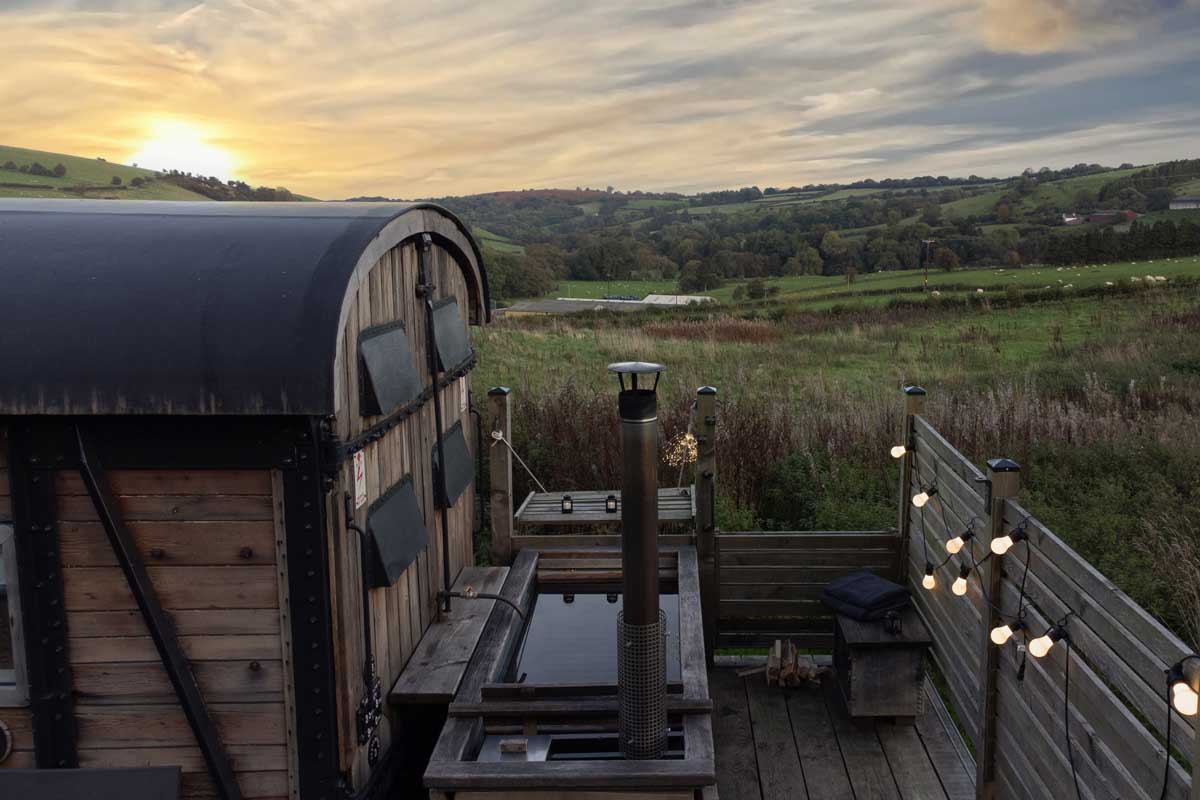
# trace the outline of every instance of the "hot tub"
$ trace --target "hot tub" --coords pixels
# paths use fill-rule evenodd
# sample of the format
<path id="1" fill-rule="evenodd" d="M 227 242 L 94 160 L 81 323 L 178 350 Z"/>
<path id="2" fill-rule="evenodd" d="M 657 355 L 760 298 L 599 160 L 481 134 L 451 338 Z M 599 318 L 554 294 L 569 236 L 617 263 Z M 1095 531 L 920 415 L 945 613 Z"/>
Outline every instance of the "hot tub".
<path id="1" fill-rule="evenodd" d="M 505 604 L 495 605 L 453 704 L 423 779 L 433 797 L 466 800 L 554 797 L 592 790 L 620 790 L 632 799 L 643 793 L 659 798 L 692 800 L 716 779 L 695 548 L 682 546 L 662 549 L 660 564 L 660 606 L 667 618 L 668 748 L 659 759 L 631 760 L 622 757 L 617 736 L 617 647 L 616 616 L 621 607 L 620 572 L 593 566 L 608 566 L 621 555 L 609 548 L 570 552 L 570 558 L 550 550 L 520 552 L 501 592 L 523 610 L 524 620 Z"/>

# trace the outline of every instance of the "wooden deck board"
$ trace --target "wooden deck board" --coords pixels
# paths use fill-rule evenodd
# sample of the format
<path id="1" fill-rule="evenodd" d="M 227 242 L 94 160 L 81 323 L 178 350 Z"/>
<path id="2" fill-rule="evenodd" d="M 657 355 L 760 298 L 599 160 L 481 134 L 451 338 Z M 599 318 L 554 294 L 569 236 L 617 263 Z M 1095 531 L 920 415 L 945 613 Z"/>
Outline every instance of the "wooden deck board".
<path id="1" fill-rule="evenodd" d="M 793 735 L 784 691 L 776 687 L 769 687 L 762 681 L 755 680 L 747 683 L 748 701 L 758 767 L 758 775 L 763 800 L 808 800 L 804 777 Z"/>
<path id="2" fill-rule="evenodd" d="M 821 689 L 810 687 L 783 689 L 765 687 L 761 673 L 739 679 L 734 670 L 717 668 L 709 671 L 716 750 L 718 790 L 722 800 L 765 800 L 776 797 L 840 800 L 964 800 L 975 797 L 973 775 L 960 754 L 958 733 L 941 719 L 932 699 L 915 725 L 850 719 L 835 685 L 828 679 Z"/>
<path id="3" fill-rule="evenodd" d="M 802 764 L 810 800 L 854 800 L 854 796 L 829 715 L 820 692 L 813 690 L 785 690 L 793 732 L 793 738 Z"/>
<path id="4" fill-rule="evenodd" d="M 391 703 L 449 703 L 454 697 L 495 601 L 482 599 L 467 600 L 456 598 L 451 602 L 451 611 L 429 627 L 389 694 Z M 467 586 L 481 593 L 498 593 L 510 568 L 504 567 L 469 567 L 463 570 L 451 590 L 461 593 Z"/>
<path id="5" fill-rule="evenodd" d="M 619 525 L 621 516 L 619 510 L 620 490 L 592 491 L 530 494 L 515 515 L 515 523 L 519 526 L 608 524 Z M 691 521 L 695 516 L 694 500 L 691 488 L 659 488 L 658 494 L 659 523 L 670 523 Z M 610 494 L 618 497 L 618 513 L 606 513 L 605 500 Z M 570 494 L 575 509 L 569 514 L 562 514 L 561 501 L 564 494 Z"/>
<path id="6" fill-rule="evenodd" d="M 716 754 L 718 794 L 722 800 L 761 800 L 762 796 L 759 787 L 757 758 L 754 750 L 745 682 L 731 670 L 715 670 L 709 673 L 709 684 L 714 702 L 713 723 Z"/>

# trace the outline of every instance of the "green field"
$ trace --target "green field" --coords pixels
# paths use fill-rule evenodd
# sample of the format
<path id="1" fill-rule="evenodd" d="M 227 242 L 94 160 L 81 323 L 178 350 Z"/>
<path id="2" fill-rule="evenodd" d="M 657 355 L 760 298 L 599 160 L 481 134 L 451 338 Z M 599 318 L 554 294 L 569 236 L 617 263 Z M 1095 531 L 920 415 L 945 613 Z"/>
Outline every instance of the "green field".
<path id="1" fill-rule="evenodd" d="M 1185 276 L 1200 279 L 1200 257 L 1057 268 L 1033 266 L 1020 269 L 963 269 L 951 272 L 930 271 L 928 277 L 930 291 L 937 290 L 947 297 L 984 290 L 984 295 L 1005 293 L 1010 286 L 1025 290 L 1061 288 L 1066 291 L 1130 283 L 1132 278 L 1143 279 L 1148 274 L 1170 278 Z M 853 284 L 847 284 L 845 276 L 795 276 L 767 279 L 765 285 L 779 287 L 778 299 L 799 301 L 810 308 L 826 308 L 836 305 L 876 306 L 886 304 L 896 295 L 913 296 L 912 292 L 923 286 L 925 275 L 919 270 L 861 274 Z M 678 283 L 672 280 L 631 281 L 562 281 L 557 289 L 546 296 L 598 299 L 606 295 L 679 294 Z M 745 282 L 731 282 L 718 289 L 697 293 L 714 297 L 723 303 L 731 303 L 735 289 Z"/>
<path id="2" fill-rule="evenodd" d="M 472 232 L 482 248 L 489 248 L 504 253 L 524 253 L 524 247 L 514 243 L 508 238 L 492 232 L 480 227 L 475 227 Z"/>
<path id="3" fill-rule="evenodd" d="M 616 386 L 604 365 L 633 358 L 666 364 L 659 389 L 661 434 L 666 441 L 683 430 L 697 386 L 718 388 L 719 450 L 718 523 L 724 530 L 860 530 L 894 525 L 896 472 L 886 450 L 895 443 L 900 385 L 917 382 L 929 391 L 928 419 L 977 464 L 996 456 L 1012 457 L 1024 466 L 1021 502 L 1108 577 L 1195 646 L 1200 644 L 1185 588 L 1200 570 L 1200 561 L 1165 557 L 1163 547 L 1200 546 L 1200 429 L 1195 419 L 1200 385 L 1200 258 L 1189 258 L 1073 269 L 976 270 L 931 274 L 931 286 L 964 286 L 923 301 L 917 271 L 865 276 L 848 289 L 839 278 L 800 277 L 777 280 L 785 293 L 764 303 L 616 314 L 513 318 L 471 332 L 480 359 L 471 379 L 476 397 L 497 385 L 512 387 L 514 447 L 552 491 L 618 486 L 620 457 L 612 433 Z M 1034 292 L 1016 302 L 945 303 L 954 293 L 1008 300 L 1007 286 L 1033 290 L 1070 284 L 1093 292 Z M 624 282 L 611 291 L 635 294 L 664 289 L 659 282 Z M 571 287 L 576 295 L 604 293 L 605 283 Z M 1166 282 L 1132 284 L 1131 276 L 1164 275 Z M 1128 291 L 1094 291 L 1110 281 Z M 517 495 L 533 489 L 520 473 Z"/>
<path id="4" fill-rule="evenodd" d="M 156 180 L 154 171 L 110 162 L 8 146 L 0 146 L 0 165 L 11 161 L 19 166 L 36 162 L 50 169 L 61 162 L 68 172 L 61 178 L 40 176 L 0 169 L 0 185 L 0 193 L 0 197 L 37 197 L 172 200 L 208 200 L 202 196 L 165 181 Z M 130 182 L 139 177 L 149 182 L 140 187 L 129 186 Z M 113 176 L 121 178 L 123 188 L 111 185 Z M 17 186 L 11 184 L 26 184 L 29 186 Z"/>

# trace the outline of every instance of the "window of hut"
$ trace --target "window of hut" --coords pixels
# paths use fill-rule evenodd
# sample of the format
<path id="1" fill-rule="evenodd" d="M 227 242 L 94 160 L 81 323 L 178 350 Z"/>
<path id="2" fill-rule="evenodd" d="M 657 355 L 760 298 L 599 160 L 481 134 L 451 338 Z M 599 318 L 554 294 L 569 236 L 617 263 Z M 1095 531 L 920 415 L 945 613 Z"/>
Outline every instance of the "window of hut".
<path id="1" fill-rule="evenodd" d="M 19 603 L 17 588 L 17 568 L 13 528 L 9 525 L 0 525 L 0 706 L 24 705 L 27 701 L 20 632 Z"/>

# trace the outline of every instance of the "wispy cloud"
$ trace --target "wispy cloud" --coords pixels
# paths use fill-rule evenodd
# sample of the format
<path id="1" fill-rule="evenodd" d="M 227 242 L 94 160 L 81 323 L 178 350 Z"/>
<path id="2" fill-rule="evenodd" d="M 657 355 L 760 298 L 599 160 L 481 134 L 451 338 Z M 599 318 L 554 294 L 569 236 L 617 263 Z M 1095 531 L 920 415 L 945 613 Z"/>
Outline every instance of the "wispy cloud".
<path id="1" fill-rule="evenodd" d="M 553 0 L 511 0 L 502 4 L 292 0 L 79 0 L 74 3 L 1 5 L 0 142 L 122 159 L 136 150 L 158 118 L 194 120 L 239 157 L 241 178 L 330 197 L 370 193 L 410 197 L 539 186 L 614 185 L 623 188 L 703 188 L 753 183 L 768 185 L 916 173 L 1000 172 L 1049 161 L 1152 159 L 1196 153 L 1200 134 L 1169 122 L 1200 99 L 1194 76 L 1200 57 L 1196 0 L 924 0 L 920 3 L 820 0 L 594 3 L 572 10 Z M 1127 92 L 1134 80 L 1160 88 L 1146 99 Z M 1075 119 L 1071 101 L 1084 94 L 1088 107 Z M 1136 132 L 1158 121 L 1166 126 L 1139 140 Z M 1114 84 L 1107 110 L 1097 85 Z M 1029 108 L 1047 109 L 1053 120 L 1030 118 Z"/>

